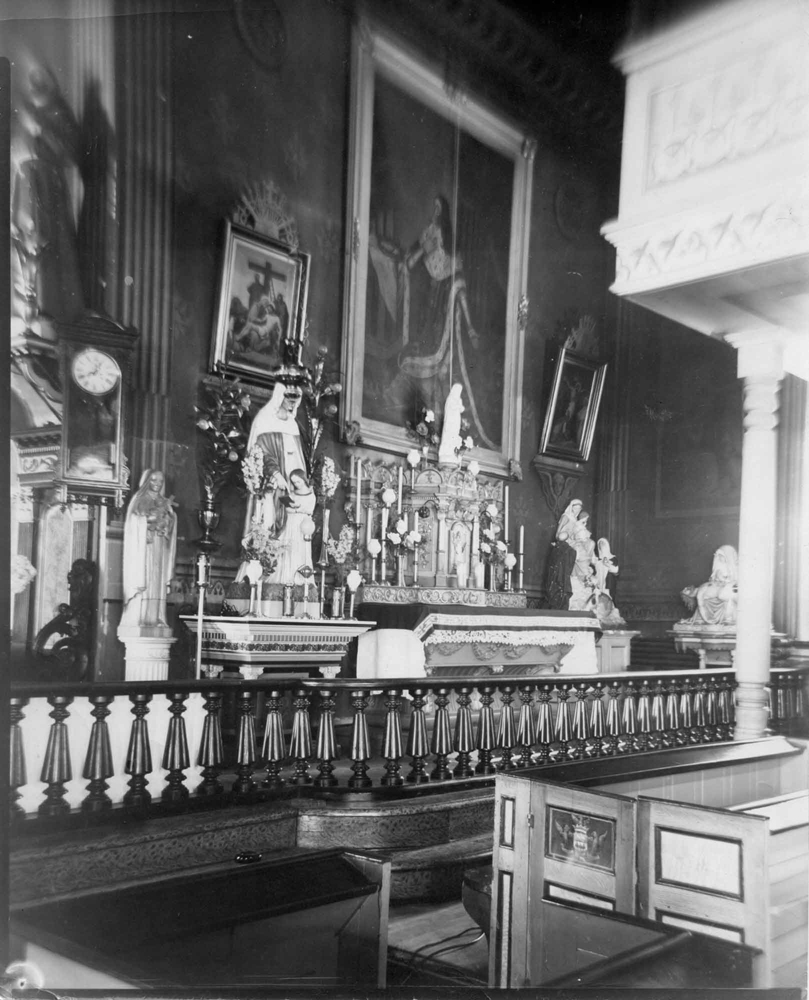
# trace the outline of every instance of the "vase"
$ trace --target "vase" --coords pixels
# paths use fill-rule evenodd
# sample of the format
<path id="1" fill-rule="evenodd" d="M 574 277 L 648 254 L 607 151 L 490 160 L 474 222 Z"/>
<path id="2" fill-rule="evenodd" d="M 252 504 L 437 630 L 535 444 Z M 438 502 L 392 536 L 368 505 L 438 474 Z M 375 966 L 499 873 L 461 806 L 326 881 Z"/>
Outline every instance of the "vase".
<path id="1" fill-rule="evenodd" d="M 403 556 L 400 553 L 397 557 L 397 587 L 402 588 L 406 586 L 405 579 L 405 561 Z"/>
<path id="2" fill-rule="evenodd" d="M 489 566 L 489 571 L 488 588 L 490 592 L 494 592 L 497 588 L 496 583 L 497 585 L 496 567 L 494 563 L 490 563 Z"/>
<path id="3" fill-rule="evenodd" d="M 218 504 L 211 498 L 205 497 L 201 508 L 197 509 L 197 518 L 203 535 L 195 542 L 200 550 L 209 554 L 219 548 L 221 543 L 213 534 L 219 523 L 221 515 Z"/>
<path id="4" fill-rule="evenodd" d="M 343 586 L 335 585 L 332 591 L 331 608 L 331 619 L 342 619 L 344 616 L 344 602 L 345 594 Z"/>

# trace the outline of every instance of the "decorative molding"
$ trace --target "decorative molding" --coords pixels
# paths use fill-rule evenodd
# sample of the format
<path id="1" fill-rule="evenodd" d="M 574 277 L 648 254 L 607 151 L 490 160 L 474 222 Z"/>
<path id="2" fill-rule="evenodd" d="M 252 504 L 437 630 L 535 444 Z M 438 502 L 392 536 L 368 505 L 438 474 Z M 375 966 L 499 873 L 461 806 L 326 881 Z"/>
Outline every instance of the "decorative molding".
<path id="1" fill-rule="evenodd" d="M 537 467 L 543 497 L 553 516 L 557 521 L 572 496 L 573 488 L 580 477 L 579 474 L 571 474 L 544 468 Z"/>
<path id="2" fill-rule="evenodd" d="M 803 70 L 806 58 L 806 42 L 800 36 L 792 35 L 764 51 L 751 55 L 746 50 L 743 58 L 720 70 L 651 93 L 647 106 L 646 186 L 654 188 L 774 149 L 809 135 L 809 76 Z"/>
<path id="3" fill-rule="evenodd" d="M 686 280 L 691 276 L 704 280 L 712 274 L 756 265 L 809 251 L 809 193 L 804 186 L 797 185 L 792 188 L 769 190 L 743 205 L 705 206 L 696 211 L 622 228 L 619 223 L 610 223 L 601 230 L 617 251 L 616 280 L 610 289 L 617 294 L 626 294 Z"/>

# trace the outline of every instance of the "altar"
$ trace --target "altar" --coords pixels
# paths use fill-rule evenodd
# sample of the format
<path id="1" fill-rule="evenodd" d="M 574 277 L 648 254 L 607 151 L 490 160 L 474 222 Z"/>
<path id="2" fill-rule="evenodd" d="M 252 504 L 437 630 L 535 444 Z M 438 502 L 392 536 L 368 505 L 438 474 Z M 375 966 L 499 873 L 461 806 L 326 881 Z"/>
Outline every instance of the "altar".
<path id="1" fill-rule="evenodd" d="M 390 630 L 391 640 L 402 653 L 402 676 L 412 676 L 423 670 L 425 675 L 435 678 L 457 676 L 483 677 L 507 674 L 511 676 L 533 676 L 545 673 L 594 674 L 598 672 L 595 639 L 601 628 L 597 617 L 590 612 L 527 609 L 524 595 L 505 592 L 441 589 L 439 601 L 418 599 L 435 594 L 434 587 L 420 595 L 417 588 L 385 587 L 367 589 L 358 610 L 363 619 L 376 621 L 377 630 Z M 363 655 L 364 640 L 360 640 L 357 663 L 358 676 L 379 676 L 378 664 Z M 408 642 L 397 643 L 397 633 L 418 638 L 423 652 L 422 664 L 411 663 L 412 656 Z"/>
<path id="2" fill-rule="evenodd" d="M 202 656 L 201 675 L 207 677 L 216 676 L 224 670 L 231 670 L 250 680 L 267 673 L 284 676 L 295 674 L 308 676 L 314 672 L 328 679 L 337 677 L 351 641 L 373 627 L 375 622 L 355 619 L 329 619 L 284 617 L 276 618 L 203 615 L 202 620 Z M 199 618 L 194 615 L 180 615 L 196 641 L 199 628 Z"/>

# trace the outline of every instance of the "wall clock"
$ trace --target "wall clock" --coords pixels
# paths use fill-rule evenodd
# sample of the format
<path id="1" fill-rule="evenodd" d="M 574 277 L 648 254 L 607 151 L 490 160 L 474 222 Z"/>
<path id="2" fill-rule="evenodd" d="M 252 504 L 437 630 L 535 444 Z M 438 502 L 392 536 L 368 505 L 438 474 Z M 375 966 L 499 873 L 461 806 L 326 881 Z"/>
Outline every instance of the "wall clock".
<path id="1" fill-rule="evenodd" d="M 74 499 L 83 502 L 111 502 L 120 507 L 129 484 L 129 471 L 124 451 L 124 436 L 128 398 L 127 374 L 137 334 L 101 317 L 93 316 L 79 324 L 58 326 L 63 392 L 62 436 L 59 469 L 56 477 L 63 499 Z"/>

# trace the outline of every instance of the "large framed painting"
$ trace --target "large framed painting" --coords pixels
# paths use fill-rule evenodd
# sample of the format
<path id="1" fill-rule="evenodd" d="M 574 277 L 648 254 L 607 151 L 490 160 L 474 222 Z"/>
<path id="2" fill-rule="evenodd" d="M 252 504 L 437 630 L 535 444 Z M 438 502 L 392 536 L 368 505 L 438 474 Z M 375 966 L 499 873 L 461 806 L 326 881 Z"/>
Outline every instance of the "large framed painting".
<path id="1" fill-rule="evenodd" d="M 590 456 L 606 371 L 606 364 L 583 357 L 563 347 L 557 361 L 540 443 L 539 456 L 576 462 L 586 462 Z"/>
<path id="2" fill-rule="evenodd" d="M 273 380 L 272 372 L 288 357 L 283 345 L 289 340 L 295 348 L 301 343 L 305 330 L 309 267 L 309 255 L 228 220 L 225 225 L 223 255 L 216 323 L 212 342 L 211 365 L 213 370 L 237 376 L 244 381 L 267 384 Z"/>
<path id="3" fill-rule="evenodd" d="M 523 133 L 468 94 L 453 88 L 442 74 L 390 36 L 363 19 L 354 32 L 352 76 L 352 123 L 349 168 L 348 226 L 349 240 L 343 340 L 344 418 L 360 422 L 365 444 L 403 454 L 409 447 L 406 423 L 417 423 L 424 410 L 434 410 L 439 429 L 444 402 L 453 383 L 461 384 L 464 412 L 477 461 L 485 472 L 507 475 L 509 459 L 519 459 L 526 276 L 534 145 Z"/>

